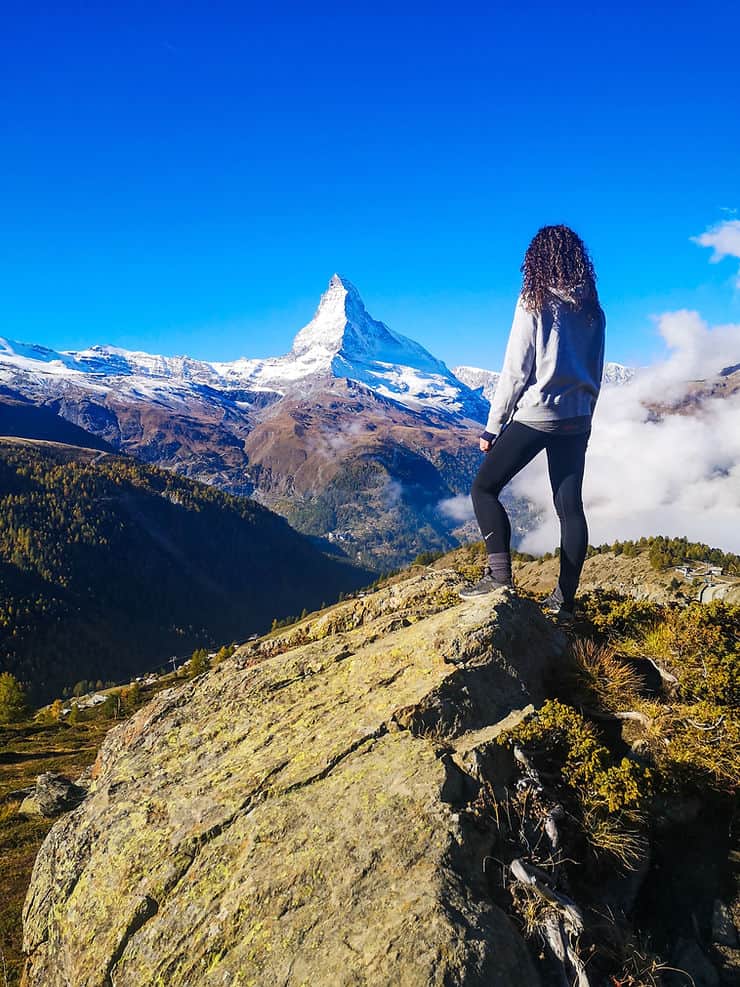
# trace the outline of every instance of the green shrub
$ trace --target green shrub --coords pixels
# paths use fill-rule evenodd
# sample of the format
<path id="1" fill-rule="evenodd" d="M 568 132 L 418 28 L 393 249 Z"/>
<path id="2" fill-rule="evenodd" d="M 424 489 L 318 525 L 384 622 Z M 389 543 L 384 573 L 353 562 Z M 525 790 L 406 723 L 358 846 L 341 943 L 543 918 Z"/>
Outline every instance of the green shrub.
<path id="1" fill-rule="evenodd" d="M 595 727 L 574 709 L 556 700 L 547 700 L 539 711 L 501 739 L 505 742 L 507 738 L 532 751 L 536 760 L 545 759 L 549 767 L 559 770 L 562 781 L 570 790 L 585 812 L 638 813 L 643 809 L 652 791 L 652 778 L 649 770 L 624 757 L 617 763 L 609 749 L 600 742 Z"/>
<path id="2" fill-rule="evenodd" d="M 17 722 L 26 718 L 30 713 L 25 693 L 19 681 L 10 672 L 2 672 L 0 676 L 0 723 L 8 723 Z"/>
<path id="3" fill-rule="evenodd" d="M 208 670 L 209 664 L 208 654 L 205 648 L 201 648 L 194 651 L 188 663 L 188 674 L 190 678 L 194 678 Z"/>
<path id="4" fill-rule="evenodd" d="M 613 591 L 597 590 L 586 594 L 579 598 L 580 608 L 584 622 L 590 625 L 597 636 L 613 639 L 633 635 L 655 623 L 663 614 L 664 608 L 655 602 L 647 600 L 638 600 L 630 596 L 625 596 Z"/>
<path id="5" fill-rule="evenodd" d="M 663 606 L 602 593 L 589 595 L 586 604 L 591 624 L 610 640 L 609 653 L 583 642 L 575 646 L 578 686 L 587 691 L 589 701 L 616 713 L 632 710 L 642 719 L 626 721 L 624 729 L 631 742 L 638 739 L 654 765 L 655 784 L 668 791 L 688 786 L 696 790 L 730 791 L 740 786 L 740 721 L 737 712 L 740 694 L 740 607 L 715 600 L 708 604 L 693 603 L 685 607 Z M 662 701 L 642 699 L 639 689 L 625 687 L 610 659 L 619 662 L 619 655 L 651 660 L 677 680 Z"/>
<path id="6" fill-rule="evenodd" d="M 418 554 L 413 561 L 411 565 L 421 565 L 425 566 L 429 565 L 440 558 L 445 554 L 443 551 L 425 551 Z"/>
<path id="7" fill-rule="evenodd" d="M 721 600 L 706 604 L 694 603 L 682 609 L 665 609 L 661 620 L 646 629 L 633 628 L 633 637 L 624 642 L 622 649 L 635 655 L 644 655 L 665 666 L 677 677 L 682 698 L 688 703 L 704 701 L 735 709 L 740 700 L 740 606 L 724 604 Z"/>

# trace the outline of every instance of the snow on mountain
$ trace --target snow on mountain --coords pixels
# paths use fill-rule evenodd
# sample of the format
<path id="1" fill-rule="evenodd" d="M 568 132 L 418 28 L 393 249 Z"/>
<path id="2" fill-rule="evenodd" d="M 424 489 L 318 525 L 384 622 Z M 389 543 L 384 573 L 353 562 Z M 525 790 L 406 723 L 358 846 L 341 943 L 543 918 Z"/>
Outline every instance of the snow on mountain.
<path id="1" fill-rule="evenodd" d="M 42 401 L 46 397 L 59 397 L 73 387 L 104 399 L 112 390 L 128 400 L 154 400 L 167 404 L 184 404 L 192 394 L 188 376 L 177 366 L 183 362 L 198 363 L 184 358 L 168 358 L 98 346 L 79 352 L 62 352 L 0 338 L 0 383 L 35 401 Z M 206 364 L 202 377 L 214 376 Z"/>
<path id="2" fill-rule="evenodd" d="M 57 351 L 44 347 L 0 338 L 0 373 L 8 374 L 15 370 L 68 379 L 79 383 L 81 378 L 89 378 L 92 383 L 97 379 L 131 377 L 135 376 L 168 378 L 176 381 L 215 376 L 207 364 L 184 357 L 165 357 L 105 346 L 95 346 L 82 351 Z"/>
<path id="3" fill-rule="evenodd" d="M 57 392 L 60 382 L 67 381 L 93 391 L 115 390 L 122 398 L 182 402 L 194 386 L 219 391 L 271 391 L 281 395 L 300 387 L 301 383 L 322 378 L 347 378 L 361 383 L 379 395 L 391 399 L 417 412 L 431 410 L 450 415 L 481 420 L 487 415 L 484 401 L 417 342 L 394 332 L 368 314 L 356 288 L 348 281 L 334 274 L 312 320 L 295 337 L 291 351 L 282 357 L 217 362 L 197 361 L 185 356 L 167 357 L 106 346 L 94 346 L 86 350 L 59 352 L 42 347 L 0 340 L 0 383 L 16 385 L 29 373 L 34 377 L 33 393 L 49 389 Z"/>
<path id="4" fill-rule="evenodd" d="M 636 368 L 630 367 L 614 362 L 607 362 L 604 367 L 602 382 L 605 385 L 620 385 L 628 383 L 632 380 L 636 373 Z"/>
<path id="5" fill-rule="evenodd" d="M 480 368 L 462 365 L 453 368 L 453 372 L 458 379 L 462 381 L 474 390 L 481 389 L 482 393 L 486 400 L 491 401 L 500 377 L 500 373 Z"/>
<path id="6" fill-rule="evenodd" d="M 278 358 L 210 364 L 225 381 L 238 381 L 244 386 L 286 392 L 304 380 L 323 376 L 349 379 L 362 383 L 376 393 L 417 411 L 430 409 L 458 416 L 482 419 L 486 411 L 479 397 L 457 379 L 446 366 L 418 343 L 393 331 L 369 315 L 356 288 L 347 280 L 334 274 L 312 320 L 297 333 L 290 353 Z"/>
<path id="7" fill-rule="evenodd" d="M 391 331 L 384 323 L 374 320 L 368 314 L 357 290 L 351 283 L 335 274 L 330 281 L 312 321 L 298 333 L 294 341 L 291 356 L 298 357 L 309 352 L 324 352 L 329 359 L 340 356 L 350 363 L 368 365 L 373 363 L 402 365 L 415 368 L 422 372 L 448 377 L 450 373 L 446 366 L 413 340 Z"/>

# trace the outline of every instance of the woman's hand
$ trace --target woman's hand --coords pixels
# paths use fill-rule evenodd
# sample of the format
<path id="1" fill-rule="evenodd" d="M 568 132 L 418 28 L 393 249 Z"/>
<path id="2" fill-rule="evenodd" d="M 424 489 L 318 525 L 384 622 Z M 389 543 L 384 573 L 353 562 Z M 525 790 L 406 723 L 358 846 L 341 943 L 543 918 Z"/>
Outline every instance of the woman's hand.
<path id="1" fill-rule="evenodd" d="M 488 452 L 491 448 L 496 436 L 495 434 L 487 431 L 484 431 L 479 437 L 479 447 L 482 452 Z"/>

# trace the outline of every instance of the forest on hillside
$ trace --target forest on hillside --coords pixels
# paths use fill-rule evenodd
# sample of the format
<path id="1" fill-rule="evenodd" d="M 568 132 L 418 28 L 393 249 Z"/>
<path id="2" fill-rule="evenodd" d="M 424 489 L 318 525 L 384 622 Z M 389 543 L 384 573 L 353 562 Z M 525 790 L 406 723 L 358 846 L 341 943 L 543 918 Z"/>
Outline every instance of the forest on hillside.
<path id="1" fill-rule="evenodd" d="M 273 618 L 319 606 L 369 581 L 372 574 L 323 553 L 276 515 L 256 503 L 127 459 L 51 445 L 0 442 L 0 671 L 10 671 L 21 680 L 35 702 L 51 698 L 81 679 L 118 680 L 166 661 L 169 654 L 183 654 L 198 646 L 214 646 L 268 629 Z"/>

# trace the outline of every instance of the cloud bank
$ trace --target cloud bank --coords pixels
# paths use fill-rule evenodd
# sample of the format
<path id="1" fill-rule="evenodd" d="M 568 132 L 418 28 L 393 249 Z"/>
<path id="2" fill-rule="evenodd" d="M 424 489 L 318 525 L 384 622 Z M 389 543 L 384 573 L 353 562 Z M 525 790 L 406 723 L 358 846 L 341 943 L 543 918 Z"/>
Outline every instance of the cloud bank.
<path id="1" fill-rule="evenodd" d="M 723 368 L 740 364 L 740 325 L 708 326 L 696 312 L 684 311 L 663 314 L 657 324 L 670 352 L 666 360 L 641 370 L 628 385 L 604 387 L 596 411 L 587 458 L 584 498 L 592 545 L 656 534 L 681 536 L 740 553 L 740 392 L 724 397 L 708 396 L 688 407 L 680 405 L 687 392 L 687 382 L 714 376 Z M 523 539 L 521 550 L 538 554 L 552 549 L 559 541 L 559 527 L 552 505 L 544 455 L 539 457 L 512 481 L 511 492 L 526 498 L 542 511 L 543 522 Z"/>

